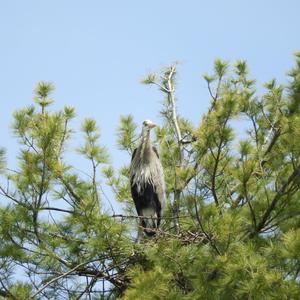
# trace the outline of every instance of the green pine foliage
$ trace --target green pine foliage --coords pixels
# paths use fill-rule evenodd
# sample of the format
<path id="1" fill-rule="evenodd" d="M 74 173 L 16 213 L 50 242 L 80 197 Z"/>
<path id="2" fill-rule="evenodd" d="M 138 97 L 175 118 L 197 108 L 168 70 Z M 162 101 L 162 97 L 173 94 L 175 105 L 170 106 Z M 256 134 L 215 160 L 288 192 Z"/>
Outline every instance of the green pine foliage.
<path id="1" fill-rule="evenodd" d="M 164 100 L 160 113 L 162 126 L 156 128 L 152 139 L 159 151 L 165 174 L 167 202 L 161 227 L 155 237 L 136 240 L 138 222 L 130 193 L 129 174 L 130 157 L 138 142 L 140 130 L 133 116 L 121 116 L 116 136 L 119 149 L 129 155 L 120 169 L 115 169 L 106 149 L 101 143 L 100 129 L 94 119 L 84 119 L 81 128 L 82 140 L 78 142 L 76 154 L 85 159 L 90 171 L 80 171 L 75 163 L 69 162 L 68 155 L 77 135 L 71 125 L 75 115 L 74 107 L 66 107 L 56 112 L 51 110 L 53 84 L 45 82 L 38 83 L 35 90 L 34 105 L 20 109 L 14 113 L 12 128 L 20 146 L 15 170 L 6 165 L 4 148 L 0 150 L 1 195 L 0 218 L 0 299 L 184 299 L 188 300 L 265 299 L 299 299 L 300 291 L 300 99 L 300 55 L 296 53 L 296 65 L 288 74 L 288 84 L 280 84 L 274 79 L 264 84 L 264 91 L 259 94 L 255 80 L 249 78 L 247 62 L 240 60 L 233 64 L 218 59 L 214 63 L 213 72 L 204 76 L 211 102 L 206 114 L 199 116 L 199 123 L 195 124 L 180 115 L 177 108 L 177 64 L 147 76 L 143 83 L 159 89 Z M 107 187 L 111 189 L 114 200 L 119 201 L 124 209 L 122 214 L 117 214 L 110 208 L 110 197 L 103 192 Z"/>

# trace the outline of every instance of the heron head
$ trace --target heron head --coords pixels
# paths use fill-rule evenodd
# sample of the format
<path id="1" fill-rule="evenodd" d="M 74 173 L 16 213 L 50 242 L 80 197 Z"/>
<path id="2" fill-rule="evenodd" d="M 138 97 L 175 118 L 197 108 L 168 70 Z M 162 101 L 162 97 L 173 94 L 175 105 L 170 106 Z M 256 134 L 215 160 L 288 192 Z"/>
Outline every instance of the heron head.
<path id="1" fill-rule="evenodd" d="M 143 129 L 150 130 L 155 127 L 156 127 L 156 124 L 154 123 L 150 120 L 145 120 L 143 123 Z"/>
<path id="2" fill-rule="evenodd" d="M 152 128 L 156 127 L 156 124 L 149 120 L 145 120 L 143 123 L 142 130 L 142 135 L 144 138 L 149 137 L 150 131 Z"/>

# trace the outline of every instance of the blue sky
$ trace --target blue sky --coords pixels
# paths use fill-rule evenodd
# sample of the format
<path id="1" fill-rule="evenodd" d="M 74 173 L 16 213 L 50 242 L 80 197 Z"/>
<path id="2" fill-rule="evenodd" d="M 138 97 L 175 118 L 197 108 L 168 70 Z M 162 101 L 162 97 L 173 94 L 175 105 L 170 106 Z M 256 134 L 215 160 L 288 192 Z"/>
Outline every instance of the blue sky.
<path id="1" fill-rule="evenodd" d="M 132 114 L 138 123 L 149 118 L 159 123 L 159 113 L 162 97 L 155 89 L 140 84 L 140 80 L 150 71 L 155 71 L 176 61 L 180 62 L 178 69 L 178 104 L 180 113 L 198 124 L 208 105 L 209 98 L 202 75 L 211 70 L 214 59 L 218 57 L 226 60 L 247 59 L 251 74 L 260 84 L 274 77 L 278 78 L 282 82 L 286 81 L 285 73 L 293 66 L 293 53 L 300 49 L 299 31 L 300 27 L 300 2 L 296 0 L 275 1 L 265 0 L 240 1 L 236 0 L 218 1 L 182 1 L 176 0 L 132 1 L 81 1 L 71 0 L 31 1 L 1 0 L 0 5 L 0 105 L 1 145 L 8 149 L 10 163 L 14 164 L 14 155 L 17 149 L 10 127 L 13 111 L 32 103 L 32 91 L 36 83 L 41 80 L 54 82 L 56 89 L 53 96 L 56 101 L 55 109 L 68 105 L 75 106 L 79 120 L 89 116 L 96 119 L 102 130 L 102 142 L 110 151 L 115 164 L 119 166 L 127 163 L 129 158 L 118 151 L 116 144 L 116 130 L 120 115 Z"/>

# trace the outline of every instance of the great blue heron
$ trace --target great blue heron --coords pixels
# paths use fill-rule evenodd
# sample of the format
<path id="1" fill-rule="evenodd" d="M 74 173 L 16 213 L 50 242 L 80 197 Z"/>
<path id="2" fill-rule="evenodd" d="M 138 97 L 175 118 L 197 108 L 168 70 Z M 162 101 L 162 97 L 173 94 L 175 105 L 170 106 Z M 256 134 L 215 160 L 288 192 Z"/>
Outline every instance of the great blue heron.
<path id="1" fill-rule="evenodd" d="M 143 122 L 141 140 L 139 146 L 134 151 L 132 156 L 130 172 L 131 193 L 137 210 L 138 216 L 146 218 L 140 218 L 140 226 L 143 227 L 145 233 L 149 236 L 154 235 L 157 228 L 159 227 L 165 200 L 165 186 L 163 170 L 156 148 L 151 144 L 150 135 L 150 130 L 156 126 L 152 121 L 147 120 Z"/>

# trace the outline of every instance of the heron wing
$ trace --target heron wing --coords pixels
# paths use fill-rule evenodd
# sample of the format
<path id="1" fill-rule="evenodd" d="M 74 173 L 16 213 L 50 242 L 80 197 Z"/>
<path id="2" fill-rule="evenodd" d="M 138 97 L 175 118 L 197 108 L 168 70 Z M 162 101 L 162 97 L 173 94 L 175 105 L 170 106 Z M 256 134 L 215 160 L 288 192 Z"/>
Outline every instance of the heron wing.
<path id="1" fill-rule="evenodd" d="M 159 160 L 159 154 L 157 149 L 154 145 L 152 148 L 156 155 Z"/>
<path id="2" fill-rule="evenodd" d="M 153 211 L 153 217 L 157 218 L 156 224 L 151 224 L 153 225 L 148 224 L 146 225 L 145 223 L 145 227 L 158 228 L 160 224 L 161 212 L 162 207 L 158 195 L 155 190 L 154 186 L 150 183 L 146 183 L 142 191 L 138 192 L 137 186 L 135 184 L 131 187 L 131 191 L 132 197 L 134 201 L 137 212 L 139 216 L 144 216 L 144 212 L 147 211 Z"/>
<path id="3" fill-rule="evenodd" d="M 156 214 L 160 215 L 161 206 L 158 195 L 155 190 L 155 189 L 151 183 L 146 183 L 142 191 L 138 192 L 138 190 L 136 184 L 132 185 L 131 188 L 132 197 L 134 201 L 137 211 L 139 215 L 143 215 L 141 210 L 145 209 L 152 208 Z"/>
<path id="4" fill-rule="evenodd" d="M 132 162 L 136 154 L 137 150 L 137 148 L 135 148 L 132 154 L 131 160 Z"/>

